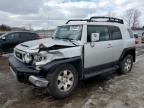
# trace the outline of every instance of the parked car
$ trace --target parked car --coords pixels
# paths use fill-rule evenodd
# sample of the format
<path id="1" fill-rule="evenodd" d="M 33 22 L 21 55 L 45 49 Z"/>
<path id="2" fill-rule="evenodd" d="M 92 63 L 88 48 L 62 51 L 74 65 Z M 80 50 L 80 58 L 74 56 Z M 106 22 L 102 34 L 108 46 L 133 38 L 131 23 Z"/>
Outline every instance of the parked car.
<path id="1" fill-rule="evenodd" d="M 3 32 L 0 32 L 0 36 L 4 34 Z"/>
<path id="2" fill-rule="evenodd" d="M 28 41 L 33 40 L 41 38 L 35 33 L 29 32 L 10 32 L 6 33 L 0 36 L 0 55 L 4 54 L 2 53 L 12 52 L 14 47 L 19 44 L 23 42 L 24 42 Z"/>
<path id="3" fill-rule="evenodd" d="M 114 72 L 116 71 L 124 74 L 130 72 L 136 59 L 135 48 L 135 41 L 134 36 L 130 28 L 123 24 L 123 20 L 115 18 L 108 17 L 91 17 L 90 19 L 82 20 L 70 20 L 64 25 L 58 26 L 56 31 L 52 38 L 50 38 L 39 40 L 27 42 L 17 45 L 14 50 L 14 56 L 11 56 L 9 59 L 10 68 L 12 72 L 17 78 L 17 80 L 23 83 L 27 83 L 39 87 L 47 87 L 48 93 L 56 98 L 63 98 L 68 96 L 72 94 L 78 84 L 79 81 L 104 73 L 109 72 Z M 83 21 L 78 23 L 73 23 L 69 24 L 70 21 Z M 107 19 L 105 21 L 98 21 L 99 18 Z"/>
<path id="4" fill-rule="evenodd" d="M 141 43 L 140 42 L 140 40 L 138 34 L 134 34 L 135 42 L 137 44 Z"/>

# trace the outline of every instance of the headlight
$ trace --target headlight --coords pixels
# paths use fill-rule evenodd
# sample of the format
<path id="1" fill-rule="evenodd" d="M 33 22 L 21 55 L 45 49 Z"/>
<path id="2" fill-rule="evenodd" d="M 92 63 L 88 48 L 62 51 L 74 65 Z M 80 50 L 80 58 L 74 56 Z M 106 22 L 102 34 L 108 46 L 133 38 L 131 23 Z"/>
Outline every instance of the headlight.
<path id="1" fill-rule="evenodd" d="M 25 54 L 24 58 L 24 62 L 28 64 L 32 62 L 33 60 L 33 56 L 28 53 L 26 54 Z"/>
<path id="2" fill-rule="evenodd" d="M 38 54 L 34 56 L 34 59 L 35 65 L 40 66 L 45 64 L 52 60 L 52 59 L 54 55 L 55 54 L 51 54 L 45 51 L 43 51 Z"/>

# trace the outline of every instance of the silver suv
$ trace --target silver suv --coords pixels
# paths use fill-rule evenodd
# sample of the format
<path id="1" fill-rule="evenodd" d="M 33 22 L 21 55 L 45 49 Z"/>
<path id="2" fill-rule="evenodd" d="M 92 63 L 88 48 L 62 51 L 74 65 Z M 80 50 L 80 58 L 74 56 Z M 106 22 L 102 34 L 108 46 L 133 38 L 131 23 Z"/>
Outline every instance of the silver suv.
<path id="1" fill-rule="evenodd" d="M 38 87 L 47 87 L 48 93 L 56 98 L 63 98 L 69 96 L 73 92 L 77 85 L 79 81 L 85 79 L 104 73 L 109 72 L 113 72 L 119 70 L 116 72 L 125 73 L 130 72 L 135 61 L 136 57 L 135 50 L 135 40 L 131 29 L 127 27 L 123 24 L 123 20 L 115 18 L 107 17 L 91 17 L 90 19 L 80 20 L 69 20 L 66 24 L 62 26 L 58 26 L 52 38 L 43 39 L 39 40 L 31 41 L 20 44 L 14 48 L 14 55 L 9 58 L 10 69 L 20 82 L 24 83 L 31 84 Z"/>

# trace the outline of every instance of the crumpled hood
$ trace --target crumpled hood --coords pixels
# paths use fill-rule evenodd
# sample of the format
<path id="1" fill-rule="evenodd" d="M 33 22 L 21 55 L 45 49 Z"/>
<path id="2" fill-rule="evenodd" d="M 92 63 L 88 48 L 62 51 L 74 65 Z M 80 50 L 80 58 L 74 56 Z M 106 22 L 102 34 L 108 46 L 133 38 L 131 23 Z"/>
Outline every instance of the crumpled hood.
<path id="1" fill-rule="evenodd" d="M 45 45 L 46 47 L 50 47 L 54 45 L 61 45 L 72 46 L 74 45 L 70 42 L 60 40 L 56 40 L 51 38 L 44 38 L 46 39 L 42 39 L 31 41 L 25 42 L 21 44 L 21 45 L 29 47 L 35 47 L 40 45 L 41 44 Z"/>
<path id="2" fill-rule="evenodd" d="M 45 51 L 48 51 L 48 53 L 46 53 L 47 59 L 44 61 L 40 62 L 36 62 L 36 64 L 34 64 L 40 66 L 57 59 L 68 58 L 76 57 L 80 57 L 82 52 L 82 43 L 79 41 L 72 42 L 61 40 L 49 38 L 46 39 L 43 39 L 39 40 L 31 41 L 20 44 L 17 47 L 16 45 L 15 51 L 19 51 L 18 50 L 33 54 L 36 53 L 41 53 L 39 52 L 45 53 Z M 39 45 L 42 44 L 46 47 L 39 49 Z"/>
<path id="3" fill-rule="evenodd" d="M 67 46 L 75 46 L 75 44 L 79 45 L 81 43 L 76 42 L 78 43 L 73 44 L 72 42 L 61 40 L 49 38 L 44 38 L 46 39 L 35 40 L 22 43 L 16 46 L 17 49 L 20 49 L 24 51 L 28 51 L 29 52 L 28 50 L 35 50 L 37 52 L 39 49 L 39 45 L 42 44 L 46 47 L 49 47 L 47 48 L 54 46 L 54 45 Z"/>

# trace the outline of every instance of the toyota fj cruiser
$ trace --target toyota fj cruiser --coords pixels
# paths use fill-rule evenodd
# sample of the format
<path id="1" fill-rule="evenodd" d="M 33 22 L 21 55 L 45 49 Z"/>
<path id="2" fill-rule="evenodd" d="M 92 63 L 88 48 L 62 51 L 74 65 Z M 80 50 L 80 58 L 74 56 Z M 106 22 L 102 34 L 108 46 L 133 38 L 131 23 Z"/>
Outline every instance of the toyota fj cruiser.
<path id="1" fill-rule="evenodd" d="M 66 24 L 62 26 L 58 26 L 52 38 L 43 39 L 39 40 L 31 41 L 20 44 L 15 47 L 14 52 L 14 56 L 9 57 L 9 62 L 10 68 L 13 73 L 17 78 L 17 80 L 23 83 L 30 84 L 39 87 L 47 87 L 48 93 L 53 96 L 57 98 L 63 98 L 69 96 L 73 92 L 77 85 L 79 81 L 88 78 L 104 73 L 109 72 L 113 72 L 119 70 L 116 72 L 125 73 L 130 72 L 135 61 L 136 57 L 135 50 L 135 40 L 132 32 L 130 28 L 126 27 L 121 19 L 114 18 L 110 17 L 91 17 L 90 19 L 78 20 L 69 20 Z"/>

